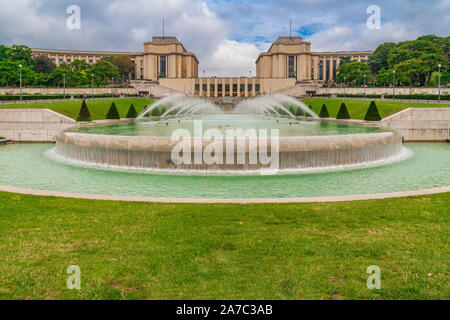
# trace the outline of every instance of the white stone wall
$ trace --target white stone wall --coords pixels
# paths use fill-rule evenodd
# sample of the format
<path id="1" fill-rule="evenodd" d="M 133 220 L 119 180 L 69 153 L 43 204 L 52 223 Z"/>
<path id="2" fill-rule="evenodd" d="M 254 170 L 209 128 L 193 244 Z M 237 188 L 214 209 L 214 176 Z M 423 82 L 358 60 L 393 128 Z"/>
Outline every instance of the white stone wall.
<path id="1" fill-rule="evenodd" d="M 364 94 L 364 91 L 368 95 L 372 94 L 381 95 L 393 95 L 393 88 L 367 88 L 364 90 L 364 88 L 346 88 L 318 88 L 317 94 Z M 438 88 L 394 88 L 395 95 L 426 94 L 438 94 Z M 441 88 L 441 94 L 450 94 L 450 88 Z"/>
<path id="2" fill-rule="evenodd" d="M 25 142 L 51 142 L 55 141 L 55 136 L 63 130 L 77 125 L 76 121 L 72 119 L 47 109 L 0 109 L 0 136 L 16 141 Z"/>
<path id="3" fill-rule="evenodd" d="M 382 120 L 382 124 L 396 131 L 402 135 L 405 141 L 446 141 L 450 140 L 450 108 L 409 108 L 386 118 Z"/>

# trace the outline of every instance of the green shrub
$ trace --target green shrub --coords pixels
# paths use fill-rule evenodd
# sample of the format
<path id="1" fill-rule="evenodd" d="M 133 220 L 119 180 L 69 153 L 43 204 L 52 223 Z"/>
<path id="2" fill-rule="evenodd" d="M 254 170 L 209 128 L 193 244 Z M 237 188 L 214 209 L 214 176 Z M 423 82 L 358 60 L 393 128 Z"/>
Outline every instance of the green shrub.
<path id="1" fill-rule="evenodd" d="M 329 115 L 329 113 L 325 104 L 323 104 L 319 115 L 320 118 L 327 118 L 331 117 Z"/>
<path id="2" fill-rule="evenodd" d="M 161 115 L 159 108 L 156 108 L 152 110 L 151 113 L 152 116 L 157 117 Z"/>
<path id="3" fill-rule="evenodd" d="M 133 103 L 132 105 L 131 103 L 131 105 L 126 116 L 126 118 L 136 118 L 138 115 L 136 110 Z"/>
<path id="4" fill-rule="evenodd" d="M 107 114 L 106 119 L 120 119 L 120 116 L 115 103 L 116 102 L 112 102 L 111 106 Z"/>
<path id="5" fill-rule="evenodd" d="M 304 116 L 304 114 L 301 108 L 299 107 L 298 107 L 295 114 L 297 117 L 302 116 Z"/>
<path id="6" fill-rule="evenodd" d="M 345 103 L 342 103 L 338 112 L 336 119 L 350 119 L 350 115 L 349 114 L 346 106 Z"/>
<path id="7" fill-rule="evenodd" d="M 369 121 L 380 121 L 381 119 L 381 117 L 377 108 L 375 101 L 371 101 L 367 112 L 364 118 L 364 120 Z"/>
<path id="8" fill-rule="evenodd" d="M 77 116 L 77 121 L 92 121 L 90 112 L 86 104 L 85 100 L 83 100 L 78 117 Z"/>

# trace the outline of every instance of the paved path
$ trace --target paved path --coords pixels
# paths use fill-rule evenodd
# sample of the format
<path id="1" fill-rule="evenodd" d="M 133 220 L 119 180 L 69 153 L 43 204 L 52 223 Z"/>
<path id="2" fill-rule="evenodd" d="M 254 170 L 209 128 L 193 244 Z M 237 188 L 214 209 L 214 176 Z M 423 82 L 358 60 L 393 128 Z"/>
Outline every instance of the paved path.
<path id="1" fill-rule="evenodd" d="M 400 102 L 421 103 L 438 104 L 446 106 L 450 104 L 450 100 L 441 100 L 439 104 L 438 100 L 429 100 L 407 99 L 389 99 L 373 98 L 351 97 L 327 97 L 317 96 L 313 96 L 307 98 L 311 98 L 329 99 L 334 100 L 352 100 L 373 101 L 384 101 L 389 102 L 387 101 Z"/>
<path id="2" fill-rule="evenodd" d="M 346 201 L 369 200 L 393 198 L 412 196 L 426 195 L 450 192 L 450 186 L 419 190 L 389 193 L 359 195 L 339 196 L 317 197 L 293 198 L 267 198 L 229 199 L 177 198 L 162 198 L 150 197 L 128 196 L 99 195 L 91 194 L 83 194 L 64 192 L 19 188 L 0 185 L 0 191 L 23 194 L 27 194 L 41 196 L 51 196 L 68 198 L 87 199 L 99 200 L 120 201 L 147 202 L 172 203 L 231 203 L 238 204 L 261 203 L 300 203 L 323 202 L 337 202 Z"/>

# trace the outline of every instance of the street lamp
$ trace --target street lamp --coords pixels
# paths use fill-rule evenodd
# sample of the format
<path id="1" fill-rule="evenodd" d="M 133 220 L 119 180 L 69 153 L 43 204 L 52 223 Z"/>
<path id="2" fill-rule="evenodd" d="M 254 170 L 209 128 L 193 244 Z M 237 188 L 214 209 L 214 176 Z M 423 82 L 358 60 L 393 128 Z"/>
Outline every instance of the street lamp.
<path id="1" fill-rule="evenodd" d="M 205 77 L 205 71 L 203 71 L 203 77 Z"/>
<path id="2" fill-rule="evenodd" d="M 346 81 L 346 77 L 344 77 L 344 99 L 345 97 L 345 91 Z"/>
<path id="3" fill-rule="evenodd" d="M 65 77 L 65 71 L 63 74 L 63 88 L 64 86 L 63 93 L 63 98 L 66 99 L 66 88 L 65 90 L 66 86 Z"/>
<path id="4" fill-rule="evenodd" d="M 250 69 L 249 73 L 250 79 L 252 76 L 252 71 Z"/>
<path id="5" fill-rule="evenodd" d="M 441 64 L 438 64 L 439 72 L 439 76 L 438 91 L 438 103 L 440 103 L 441 98 L 440 100 L 441 84 Z"/>
<path id="6" fill-rule="evenodd" d="M 112 77 L 112 98 L 114 98 L 114 77 Z"/>
<path id="7" fill-rule="evenodd" d="M 364 74 L 364 98 L 366 98 L 366 74 Z"/>
<path id="8" fill-rule="evenodd" d="M 396 71 L 394 69 L 393 71 L 393 101 L 395 98 L 395 75 Z"/>
<path id="9" fill-rule="evenodd" d="M 94 76 L 95 75 L 91 74 L 91 82 L 92 96 L 92 100 L 94 97 Z"/>
<path id="10" fill-rule="evenodd" d="M 22 102 L 22 66 L 23 65 L 19 64 L 20 76 L 20 99 Z"/>

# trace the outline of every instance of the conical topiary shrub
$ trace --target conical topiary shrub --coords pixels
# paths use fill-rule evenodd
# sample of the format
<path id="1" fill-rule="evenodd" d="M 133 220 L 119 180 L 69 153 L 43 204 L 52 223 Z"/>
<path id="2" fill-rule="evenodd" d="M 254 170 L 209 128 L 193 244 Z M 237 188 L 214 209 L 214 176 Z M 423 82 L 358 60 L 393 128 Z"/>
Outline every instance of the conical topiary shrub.
<path id="1" fill-rule="evenodd" d="M 161 115 L 159 108 L 156 108 L 152 110 L 151 113 L 152 116 L 157 117 Z"/>
<path id="2" fill-rule="evenodd" d="M 329 118 L 329 114 L 327 108 L 325 104 L 323 104 L 319 115 L 320 118 Z"/>
<path id="3" fill-rule="evenodd" d="M 107 114 L 106 119 L 120 119 L 120 116 L 115 103 L 116 102 L 112 102 L 111 106 Z"/>
<path id="4" fill-rule="evenodd" d="M 77 116 L 77 121 L 92 121 L 91 117 L 90 112 L 86 104 L 85 100 L 83 100 L 78 117 Z"/>
<path id="5" fill-rule="evenodd" d="M 345 103 L 342 103 L 338 112 L 336 119 L 350 119 L 350 115 L 349 114 L 346 106 Z"/>
<path id="6" fill-rule="evenodd" d="M 371 101 L 367 112 L 365 116 L 364 120 L 369 121 L 381 121 L 381 117 L 377 108 L 375 101 Z"/>
<path id="7" fill-rule="evenodd" d="M 297 117 L 304 116 L 304 114 L 301 108 L 299 107 L 298 107 L 295 114 Z"/>
<path id="8" fill-rule="evenodd" d="M 131 103 L 131 105 L 126 116 L 126 118 L 136 118 L 138 115 L 136 110 L 133 103 L 132 105 Z"/>

